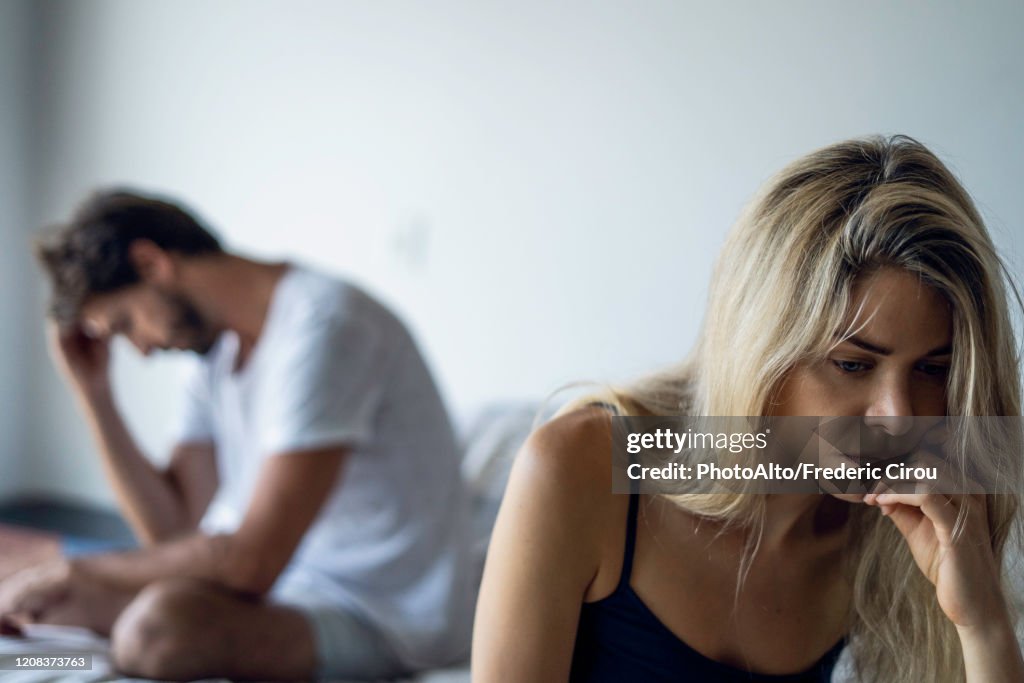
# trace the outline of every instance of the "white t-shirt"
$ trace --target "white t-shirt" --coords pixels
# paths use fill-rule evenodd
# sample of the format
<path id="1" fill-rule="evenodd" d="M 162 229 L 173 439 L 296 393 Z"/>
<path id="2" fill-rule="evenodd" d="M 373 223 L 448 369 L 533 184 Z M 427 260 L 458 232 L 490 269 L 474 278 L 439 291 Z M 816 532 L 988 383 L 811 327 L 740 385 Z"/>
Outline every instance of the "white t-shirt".
<path id="1" fill-rule="evenodd" d="M 394 315 L 358 287 L 300 266 L 291 265 L 276 285 L 261 335 L 240 372 L 234 369 L 239 340 L 233 332 L 224 333 L 199 365 L 187 388 L 181 442 L 212 441 L 215 445 L 220 486 L 199 527 L 206 533 L 229 533 L 237 529 L 246 511 L 264 460 L 294 451 L 336 445 L 351 449 L 336 486 L 271 593 L 299 589 L 332 604 L 359 612 L 387 636 L 406 665 L 417 668 L 446 663 L 468 654 L 475 594 L 472 586 L 468 542 L 468 503 L 459 472 L 459 455 L 451 424 L 433 380 L 407 329 Z"/>

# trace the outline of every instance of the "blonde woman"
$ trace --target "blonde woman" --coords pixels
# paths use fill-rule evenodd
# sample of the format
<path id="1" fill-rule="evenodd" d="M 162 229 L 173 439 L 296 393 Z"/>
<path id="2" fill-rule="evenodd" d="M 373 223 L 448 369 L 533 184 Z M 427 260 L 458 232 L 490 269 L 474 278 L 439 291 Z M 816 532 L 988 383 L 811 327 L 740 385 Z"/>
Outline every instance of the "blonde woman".
<path id="1" fill-rule="evenodd" d="M 959 495 L 891 493 L 859 495 L 616 495 L 611 493 L 610 410 L 629 415 L 748 415 L 861 416 L 887 429 L 893 420 L 915 415 L 1020 416 L 1020 377 L 1006 294 L 1014 289 L 971 198 L 938 158 L 914 139 L 899 136 L 851 140 L 815 151 L 782 170 L 755 199 L 730 234 L 716 267 L 704 328 L 697 346 L 680 366 L 595 398 L 606 407 L 577 404 L 533 433 L 517 457 L 489 550 L 477 612 L 473 648 L 473 681 L 829 681 L 840 650 L 847 646 L 858 680 L 885 683 L 1024 681 L 1024 668 L 1004 587 L 1004 554 L 1019 517 L 1017 494 Z M 999 463 L 1004 491 L 1020 491 L 1021 454 L 1015 451 Z"/>

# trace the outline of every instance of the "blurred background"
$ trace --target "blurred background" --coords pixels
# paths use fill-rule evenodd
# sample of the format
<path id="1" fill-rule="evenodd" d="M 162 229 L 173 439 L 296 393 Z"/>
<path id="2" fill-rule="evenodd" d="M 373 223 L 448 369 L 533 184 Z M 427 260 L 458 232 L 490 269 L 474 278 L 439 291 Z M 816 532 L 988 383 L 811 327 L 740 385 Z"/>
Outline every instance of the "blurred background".
<path id="1" fill-rule="evenodd" d="M 97 186 L 125 185 L 182 199 L 234 248 L 252 256 L 301 259 L 360 282 L 403 314 L 423 348 L 458 419 L 494 401 L 541 398 L 565 382 L 583 379 L 617 381 L 680 359 L 696 338 L 716 250 L 743 205 L 768 176 L 794 157 L 843 138 L 872 133 L 908 133 L 931 147 L 963 178 L 1015 274 L 1021 272 L 1024 162 L 1024 4 L 1018 2 L 787 2 L 573 1 L 300 2 L 96 0 L 85 2 L 6 0 L 0 10 L 0 504 L 45 499 L 108 508 L 113 504 L 83 422 L 48 358 L 42 329 L 46 285 L 30 254 L 31 240 Z M 144 361 L 122 343 L 115 359 L 116 385 L 123 410 L 144 447 L 158 460 L 167 453 L 184 360 L 175 354 Z"/>

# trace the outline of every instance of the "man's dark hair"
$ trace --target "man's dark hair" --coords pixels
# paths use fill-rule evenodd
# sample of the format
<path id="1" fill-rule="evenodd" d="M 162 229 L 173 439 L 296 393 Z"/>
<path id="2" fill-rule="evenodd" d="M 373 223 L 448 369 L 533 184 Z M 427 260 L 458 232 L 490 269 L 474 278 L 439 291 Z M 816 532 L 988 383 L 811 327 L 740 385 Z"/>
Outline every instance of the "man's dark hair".
<path id="1" fill-rule="evenodd" d="M 49 313 L 60 323 L 68 324 L 76 320 L 83 305 L 90 296 L 113 291 L 139 282 L 140 278 L 131 258 L 130 247 L 137 239 L 149 240 L 164 250 L 190 255 L 222 253 L 222 248 L 217 238 L 186 210 L 168 201 L 119 189 L 96 192 L 78 207 L 70 221 L 62 225 L 52 237 L 39 241 L 36 247 L 37 257 L 52 280 L 54 290 Z"/>

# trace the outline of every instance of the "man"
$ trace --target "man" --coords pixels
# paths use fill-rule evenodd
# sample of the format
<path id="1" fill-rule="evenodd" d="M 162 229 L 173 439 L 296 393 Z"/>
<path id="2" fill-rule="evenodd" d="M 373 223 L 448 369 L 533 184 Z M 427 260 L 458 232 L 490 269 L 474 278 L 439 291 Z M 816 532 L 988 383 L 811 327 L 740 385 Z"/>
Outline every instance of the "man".
<path id="1" fill-rule="evenodd" d="M 40 258 L 53 282 L 53 353 L 88 418 L 121 508 L 143 545 L 141 550 L 81 557 L 24 571 L 0 584 L 0 618 L 11 628 L 29 621 L 81 625 L 111 636 L 113 662 L 126 673 L 154 678 L 190 679 L 211 676 L 238 678 L 382 677 L 455 661 L 467 655 L 473 606 L 466 547 L 466 507 L 453 431 L 434 383 L 409 333 L 392 313 L 357 287 L 295 264 L 257 262 L 230 253 L 191 215 L 173 203 L 118 190 L 92 196 L 53 242 L 40 247 Z M 109 376 L 109 340 L 120 333 L 146 355 L 157 349 L 189 350 L 201 357 L 189 386 L 180 437 L 166 468 L 156 467 L 139 449 L 117 410 Z"/>

